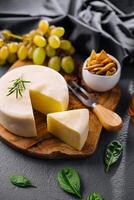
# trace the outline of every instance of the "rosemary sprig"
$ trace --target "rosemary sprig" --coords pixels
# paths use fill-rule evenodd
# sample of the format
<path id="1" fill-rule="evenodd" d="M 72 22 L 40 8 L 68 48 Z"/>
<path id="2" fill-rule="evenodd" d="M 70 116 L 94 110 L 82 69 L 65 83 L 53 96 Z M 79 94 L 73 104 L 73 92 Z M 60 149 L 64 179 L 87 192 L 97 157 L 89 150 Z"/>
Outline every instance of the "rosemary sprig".
<path id="1" fill-rule="evenodd" d="M 16 94 L 16 98 L 19 98 L 19 96 L 22 97 L 22 94 L 23 92 L 26 88 L 25 84 L 28 83 L 30 83 L 30 81 L 25 80 L 21 77 L 20 77 L 16 79 L 11 81 L 12 83 L 13 84 L 9 87 L 8 88 L 8 92 L 7 96 L 12 95 L 10 94 L 15 93 Z"/>

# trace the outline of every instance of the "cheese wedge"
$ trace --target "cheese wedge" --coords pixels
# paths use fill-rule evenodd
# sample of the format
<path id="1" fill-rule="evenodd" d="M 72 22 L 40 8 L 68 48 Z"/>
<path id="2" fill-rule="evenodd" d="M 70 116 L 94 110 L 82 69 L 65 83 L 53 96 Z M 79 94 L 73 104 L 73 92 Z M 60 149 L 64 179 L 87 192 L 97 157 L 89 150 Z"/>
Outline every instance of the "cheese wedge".
<path id="1" fill-rule="evenodd" d="M 49 132 L 60 139 L 64 142 L 78 150 L 81 150 L 84 145 L 88 135 L 89 127 L 89 113 L 88 109 L 76 109 L 78 110 L 73 110 L 61 112 L 53 113 L 47 115 L 47 128 Z"/>
<path id="2" fill-rule="evenodd" d="M 36 65 L 29 65 L 12 70 L 4 75 L 0 80 L 0 123 L 7 129 L 11 132 L 15 134 L 20 136 L 31 137 L 37 136 L 37 134 L 34 117 L 33 112 L 33 108 L 34 108 L 41 112 L 45 114 L 53 112 L 63 111 L 67 110 L 69 98 L 68 90 L 66 82 L 64 78 L 57 72 L 47 67 Z M 11 87 L 12 81 L 22 76 L 24 80 L 27 80 L 31 82 L 26 84 L 26 89 L 22 92 L 22 97 L 16 98 L 15 93 L 10 94 L 12 95 L 7 96 L 8 91 L 8 87 Z"/>

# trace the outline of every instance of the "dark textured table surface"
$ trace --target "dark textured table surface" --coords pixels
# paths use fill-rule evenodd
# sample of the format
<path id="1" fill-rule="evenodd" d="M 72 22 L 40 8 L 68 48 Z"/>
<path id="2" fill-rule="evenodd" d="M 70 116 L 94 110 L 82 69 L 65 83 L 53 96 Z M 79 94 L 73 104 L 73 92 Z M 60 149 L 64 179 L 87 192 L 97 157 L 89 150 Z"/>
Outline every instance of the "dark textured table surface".
<path id="1" fill-rule="evenodd" d="M 0 200 L 70 200 L 77 199 L 72 196 L 66 193 L 59 188 L 56 180 L 57 178 L 57 172 L 62 168 L 66 166 L 73 167 L 78 170 L 81 178 L 83 199 L 86 199 L 88 193 L 96 191 L 101 193 L 105 200 L 133 200 L 134 192 L 134 125 L 130 120 L 130 118 L 127 113 L 129 98 L 130 100 L 130 95 L 134 89 L 134 66 L 127 66 L 123 68 L 120 83 L 122 93 L 119 105 L 118 106 L 117 111 L 123 119 L 124 123 L 123 128 L 119 132 L 115 133 L 108 133 L 103 130 L 101 136 L 96 152 L 92 156 L 88 158 L 83 159 L 57 160 L 42 160 L 29 157 L 12 149 L 5 144 L 0 141 Z M 113 168 L 109 174 L 105 174 L 104 170 L 103 161 L 104 150 L 106 146 L 111 140 L 116 138 L 121 140 L 123 144 L 124 149 L 122 158 L 120 162 L 116 165 Z M 19 174 L 26 175 L 38 188 L 30 188 L 26 189 L 18 188 L 14 186 L 10 183 L 9 178 L 13 174 Z M 119 7 L 125 10 L 126 5 L 128 7 L 127 11 L 132 11 L 132 3 L 134 9 L 134 4 L 130 1 L 123 1 L 124 3 L 119 5 Z M 1 67 L 0 73 L 2 74 L 7 70 Z M 113 0 L 117 5 L 119 4 L 117 1 Z M 125 5 L 124 7 L 121 5 Z"/>

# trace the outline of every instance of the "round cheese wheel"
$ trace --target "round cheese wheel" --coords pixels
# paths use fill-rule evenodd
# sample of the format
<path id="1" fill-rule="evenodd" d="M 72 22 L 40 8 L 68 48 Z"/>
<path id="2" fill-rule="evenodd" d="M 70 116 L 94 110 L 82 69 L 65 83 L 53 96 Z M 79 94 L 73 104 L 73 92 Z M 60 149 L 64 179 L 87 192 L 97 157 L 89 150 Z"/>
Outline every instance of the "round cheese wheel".
<path id="1" fill-rule="evenodd" d="M 67 110 L 69 99 L 69 94 L 67 85 L 65 80 L 62 75 L 52 69 L 44 66 L 36 65 L 28 65 L 26 66 L 20 67 L 12 70 L 6 73 L 0 80 L 0 123 L 7 129 L 11 132 L 17 135 L 27 137 L 32 137 L 37 136 L 37 134 L 34 117 L 33 112 L 33 108 L 45 114 L 63 111 Z M 13 94 L 7 95 L 10 89 L 13 85 L 13 80 L 19 79 L 17 78 L 22 78 L 22 80 L 31 82 L 24 83 L 25 89 L 21 91 L 22 95 L 21 97 L 18 93 L 18 99 L 16 96 L 16 92 L 11 93 Z"/>

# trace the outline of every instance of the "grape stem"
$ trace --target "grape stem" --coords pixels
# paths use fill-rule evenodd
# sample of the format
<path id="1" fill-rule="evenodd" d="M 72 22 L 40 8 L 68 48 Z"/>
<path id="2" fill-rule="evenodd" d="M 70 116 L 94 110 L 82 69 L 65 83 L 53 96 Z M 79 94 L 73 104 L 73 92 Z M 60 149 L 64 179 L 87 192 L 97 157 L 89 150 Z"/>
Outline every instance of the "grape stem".
<path id="1" fill-rule="evenodd" d="M 23 37 L 12 33 L 11 34 L 10 36 L 15 39 L 23 40 Z"/>
<path id="2" fill-rule="evenodd" d="M 23 37 L 12 33 L 10 32 L 5 32 L 3 33 L 2 31 L 2 36 L 5 37 L 9 38 L 10 37 L 15 38 L 13 39 L 23 40 Z"/>

